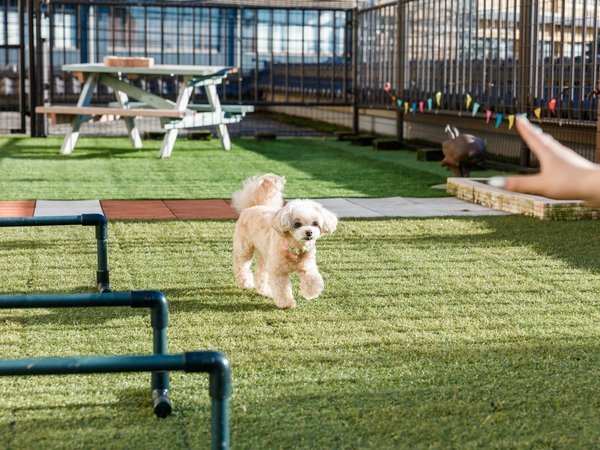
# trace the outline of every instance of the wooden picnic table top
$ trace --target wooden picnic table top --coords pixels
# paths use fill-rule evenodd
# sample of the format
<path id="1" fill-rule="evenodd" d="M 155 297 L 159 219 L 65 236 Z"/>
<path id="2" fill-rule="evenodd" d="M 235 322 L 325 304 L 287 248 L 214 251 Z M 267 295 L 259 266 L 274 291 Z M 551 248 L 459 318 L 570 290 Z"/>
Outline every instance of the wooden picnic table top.
<path id="1" fill-rule="evenodd" d="M 238 69 L 234 67 L 220 66 L 182 65 L 158 64 L 148 67 L 136 67 L 108 66 L 102 63 L 84 63 L 80 64 L 67 64 L 62 66 L 63 71 L 74 72 L 97 73 L 127 73 L 145 75 L 178 75 L 199 76 L 203 77 L 212 76 L 223 76 L 230 73 L 236 73 Z"/>

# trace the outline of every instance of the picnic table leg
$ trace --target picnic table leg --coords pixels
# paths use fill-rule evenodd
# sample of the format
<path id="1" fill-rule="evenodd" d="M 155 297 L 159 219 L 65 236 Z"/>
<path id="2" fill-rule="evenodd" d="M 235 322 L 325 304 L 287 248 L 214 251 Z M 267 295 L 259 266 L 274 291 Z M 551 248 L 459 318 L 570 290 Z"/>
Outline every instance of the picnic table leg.
<path id="1" fill-rule="evenodd" d="M 135 148 L 141 148 L 143 147 L 139 131 L 136 126 L 133 117 L 123 117 L 128 133 L 130 139 Z M 119 90 L 115 90 L 115 96 L 121 108 L 126 108 L 128 104 L 129 100 L 128 95 L 124 92 Z"/>
<path id="2" fill-rule="evenodd" d="M 159 152 L 159 158 L 165 158 L 170 157 L 178 134 L 178 129 L 169 129 L 166 133 Z M 190 99 L 194 89 L 194 86 L 189 85 L 185 77 L 184 78 L 183 82 L 185 86 L 179 94 L 174 109 L 178 111 L 184 111 L 186 110 Z"/>
<path id="3" fill-rule="evenodd" d="M 219 98 L 217 92 L 215 84 L 206 84 L 205 89 L 209 104 L 210 104 L 213 110 L 217 115 L 222 116 L 222 110 Z M 231 149 L 231 142 L 229 134 L 227 128 L 225 124 L 220 123 L 216 125 L 217 133 L 221 143 L 223 149 L 227 151 Z"/>
<path id="4" fill-rule="evenodd" d="M 61 155 L 66 155 L 72 152 L 78 139 L 81 126 L 84 123 L 88 120 L 88 116 L 82 115 L 76 115 L 71 122 L 71 131 L 67 133 L 63 142 L 60 152 Z M 84 107 L 90 104 L 94 89 L 97 83 L 97 74 L 90 74 L 86 79 L 76 106 L 80 107 Z"/>

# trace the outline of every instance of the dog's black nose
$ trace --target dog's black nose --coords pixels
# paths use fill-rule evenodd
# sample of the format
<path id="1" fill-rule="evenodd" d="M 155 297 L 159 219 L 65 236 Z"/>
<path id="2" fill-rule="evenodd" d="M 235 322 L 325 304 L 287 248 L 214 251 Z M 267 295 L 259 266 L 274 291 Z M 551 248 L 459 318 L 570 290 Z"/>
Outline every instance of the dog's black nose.
<path id="1" fill-rule="evenodd" d="M 305 234 L 307 237 L 311 237 L 312 235 L 312 231 L 310 230 L 306 230 Z"/>

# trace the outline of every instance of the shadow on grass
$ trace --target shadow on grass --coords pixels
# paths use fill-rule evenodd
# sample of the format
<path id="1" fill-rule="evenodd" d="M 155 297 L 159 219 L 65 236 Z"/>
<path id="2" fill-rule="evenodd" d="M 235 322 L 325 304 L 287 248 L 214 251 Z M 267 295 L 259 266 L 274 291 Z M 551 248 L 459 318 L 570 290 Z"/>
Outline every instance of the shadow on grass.
<path id="1" fill-rule="evenodd" d="M 138 157 L 145 149 L 136 149 L 121 138 L 107 137 L 106 140 L 110 140 L 111 144 L 109 147 L 93 144 L 89 139 L 83 138 L 83 140 L 70 155 L 60 155 L 59 151 L 62 140 L 50 138 L 18 138 L 13 138 L 0 140 L 0 158 L 40 160 L 55 160 L 76 159 L 81 160 L 88 159 L 107 158 Z M 95 140 L 100 138 L 91 138 Z"/>
<path id="2" fill-rule="evenodd" d="M 341 220 L 338 230 L 324 244 L 335 248 L 342 244 L 350 246 L 350 250 L 359 252 L 367 248 L 404 245 L 409 247 L 438 248 L 455 248 L 458 254 L 463 258 L 467 249 L 496 248 L 506 246 L 528 246 L 534 248 L 539 253 L 563 260 L 573 267 L 588 270 L 594 273 L 600 273 L 600 240 L 595 239 L 599 222 L 591 220 L 571 221 L 545 221 L 534 218 L 515 215 L 511 216 L 446 217 L 442 218 L 413 218 L 370 220 Z M 377 228 L 376 234 L 367 234 L 359 228 L 361 222 L 373 222 Z M 432 220 L 437 222 L 442 226 L 429 233 L 422 232 Z M 345 225 L 350 228 L 340 245 L 335 241 L 341 239 L 340 232 Z M 482 225 L 474 233 L 470 233 L 469 222 Z M 408 231 L 413 228 L 418 230 L 418 234 Z M 417 226 L 422 221 L 423 227 Z"/>
<path id="3" fill-rule="evenodd" d="M 37 313 L 33 316 L 24 311 L 21 315 L 15 313 L 3 319 L 6 324 L 17 324 L 26 328 L 37 329 L 34 327 L 60 327 L 64 329 L 71 327 L 79 331 L 88 327 L 91 334 L 101 330 L 110 335 L 116 326 L 108 324 L 112 321 L 119 321 L 128 318 L 136 317 L 147 318 L 147 325 L 150 329 L 150 312 L 148 309 L 142 310 L 125 307 L 96 307 L 42 308 L 34 308 L 27 310 L 46 311 L 43 313 Z M 79 293 L 86 292 L 82 290 L 78 290 Z M 49 292 L 45 291 L 40 293 L 46 294 Z"/>
<path id="4" fill-rule="evenodd" d="M 171 298 L 175 300 L 169 300 L 169 304 L 173 313 L 207 311 L 215 312 L 232 313 L 260 311 L 272 311 L 277 309 L 272 300 L 262 296 L 252 291 L 245 291 L 236 288 L 226 289 L 219 287 L 217 296 L 214 288 L 208 286 L 191 289 L 186 289 L 168 288 L 163 291 L 168 299 Z M 230 303 L 225 300 L 221 301 L 220 296 L 223 298 L 231 298 L 233 295 L 239 299 L 234 303 Z M 177 300 L 185 297 L 189 297 L 184 300 Z"/>
<path id="5" fill-rule="evenodd" d="M 309 358 L 287 368 L 286 372 L 268 368 L 262 376 L 267 386 L 276 386 L 268 398 L 260 402 L 260 407 L 236 416 L 234 435 L 237 442 L 245 442 L 248 448 L 279 448 L 282 442 L 295 442 L 294 448 L 513 448 L 593 448 L 600 437 L 597 393 L 600 384 L 594 375 L 600 347 L 597 343 L 562 342 L 542 337 L 533 342 L 498 342 L 484 346 L 440 342 L 433 348 L 419 348 L 403 343 L 382 344 L 365 358 L 364 352 L 339 352 L 340 359 L 321 365 Z M 303 367 L 314 368 L 310 376 Z M 237 391 L 242 400 L 247 393 Z"/>
<path id="6" fill-rule="evenodd" d="M 248 140 L 242 140 L 236 143 L 243 149 L 257 153 L 269 160 L 279 162 L 305 174 L 305 186 L 288 186 L 289 191 L 294 190 L 290 195 L 295 196 L 319 197 L 319 193 L 310 191 L 311 180 L 316 180 L 340 187 L 343 191 L 352 191 L 366 197 L 384 197 L 400 195 L 410 197 L 438 197 L 447 195 L 444 191 L 429 189 L 433 185 L 445 183 L 447 176 L 442 168 L 434 170 L 423 170 L 416 165 L 407 166 L 399 159 L 381 160 L 371 155 L 371 150 L 364 148 L 360 150 L 354 149 L 345 142 L 316 139 L 284 139 L 267 143 Z M 397 155 L 407 155 L 405 159 L 416 159 L 414 152 L 393 152 Z"/>

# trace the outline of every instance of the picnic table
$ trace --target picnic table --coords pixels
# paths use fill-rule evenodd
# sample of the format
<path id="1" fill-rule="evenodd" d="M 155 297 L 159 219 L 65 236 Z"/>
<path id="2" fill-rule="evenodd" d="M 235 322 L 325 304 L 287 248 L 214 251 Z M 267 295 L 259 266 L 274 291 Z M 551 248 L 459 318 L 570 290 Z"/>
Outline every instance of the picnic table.
<path id="1" fill-rule="evenodd" d="M 112 115 L 123 119 L 127 128 L 129 137 L 136 149 L 142 147 L 141 138 L 133 117 L 159 117 L 166 132 L 158 156 L 164 159 L 171 155 L 179 130 L 211 126 L 215 126 L 223 149 L 228 150 L 232 147 L 226 124 L 238 122 L 249 112 L 253 111 L 253 106 L 241 105 L 225 106 L 221 104 L 216 87 L 231 73 L 235 73 L 238 69 L 230 67 L 185 65 L 115 65 L 103 63 L 63 64 L 62 70 L 79 75 L 84 79 L 82 89 L 76 105 L 46 105 L 35 108 L 38 113 L 61 115 L 73 115 L 70 131 L 66 135 L 60 151 L 62 155 L 70 154 L 74 150 L 81 126 L 96 116 Z M 176 83 L 180 88 L 175 102 L 159 95 L 140 88 L 130 82 L 141 76 L 180 76 L 183 83 Z M 105 107 L 90 106 L 94 90 L 99 85 L 107 86 L 114 91 L 116 101 Z M 196 87 L 203 87 L 209 104 L 190 104 L 190 99 Z"/>

